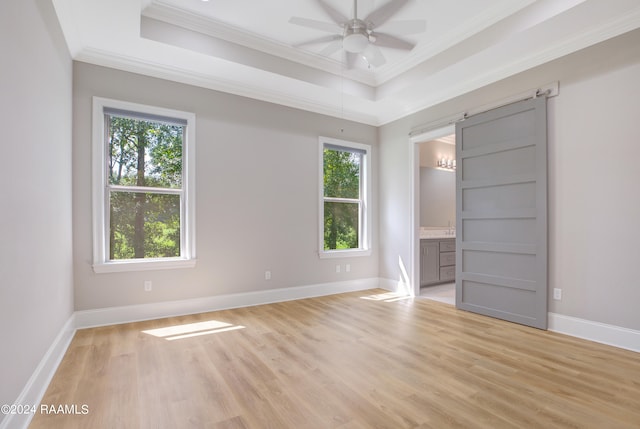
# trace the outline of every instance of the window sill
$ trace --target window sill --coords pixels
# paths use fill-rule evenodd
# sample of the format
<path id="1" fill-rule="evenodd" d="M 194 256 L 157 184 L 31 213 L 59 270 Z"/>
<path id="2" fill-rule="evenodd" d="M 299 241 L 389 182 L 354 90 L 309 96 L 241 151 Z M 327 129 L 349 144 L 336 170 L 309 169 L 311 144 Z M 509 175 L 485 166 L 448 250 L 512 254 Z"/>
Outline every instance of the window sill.
<path id="1" fill-rule="evenodd" d="M 372 253 L 371 249 L 355 249 L 351 250 L 346 250 L 324 251 L 324 250 L 319 252 L 319 256 L 321 259 L 340 258 L 357 257 L 370 256 Z"/>
<path id="2" fill-rule="evenodd" d="M 196 259 L 149 259 L 145 260 L 117 261 L 99 263 L 93 264 L 93 271 L 98 274 L 105 273 L 127 272 L 174 269 L 194 268 L 196 264 Z"/>

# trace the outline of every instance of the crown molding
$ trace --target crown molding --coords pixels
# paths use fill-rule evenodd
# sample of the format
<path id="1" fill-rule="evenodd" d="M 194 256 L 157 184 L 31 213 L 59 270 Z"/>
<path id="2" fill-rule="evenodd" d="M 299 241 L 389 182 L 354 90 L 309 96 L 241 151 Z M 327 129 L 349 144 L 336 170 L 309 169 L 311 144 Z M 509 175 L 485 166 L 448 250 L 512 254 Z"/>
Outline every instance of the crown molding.
<path id="1" fill-rule="evenodd" d="M 269 89 L 266 85 L 250 84 L 245 81 L 238 81 L 165 64 L 154 63 L 135 57 L 94 48 L 86 48 L 77 55 L 76 60 L 88 63 L 158 78 L 196 86 L 249 98 L 312 112 L 374 126 L 380 125 L 377 116 L 343 106 L 340 99 L 336 98 L 335 103 L 324 103 L 316 99 L 303 96 L 299 93 L 291 94 Z M 261 82 L 258 78 L 254 82 Z"/>

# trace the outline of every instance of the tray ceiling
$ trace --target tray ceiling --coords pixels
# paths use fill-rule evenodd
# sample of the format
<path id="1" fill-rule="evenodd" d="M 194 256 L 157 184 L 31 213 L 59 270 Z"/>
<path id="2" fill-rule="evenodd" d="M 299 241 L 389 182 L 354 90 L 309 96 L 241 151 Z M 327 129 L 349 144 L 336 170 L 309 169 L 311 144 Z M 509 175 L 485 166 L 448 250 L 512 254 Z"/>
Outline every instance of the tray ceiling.
<path id="1" fill-rule="evenodd" d="M 330 22 L 330 18 L 315 0 L 278 0 L 270 2 L 255 0 L 53 0 L 72 57 L 77 60 L 186 83 L 370 124 L 381 125 L 607 39 L 640 27 L 640 2 L 632 0 L 412 0 L 378 30 L 394 31 L 392 20 L 425 19 L 428 27 L 424 33 L 402 37 L 417 44 L 410 53 L 387 48 L 382 50 L 387 62 L 378 68 L 371 68 L 362 60 L 352 70 L 344 66 L 340 52 L 327 57 L 320 54 L 323 44 L 297 48 L 293 45 L 327 34 L 291 24 L 288 18 L 295 16 Z M 359 0 L 358 5 L 359 17 L 383 5 L 387 0 Z M 324 0 L 344 15 L 352 15 L 352 1 Z"/>

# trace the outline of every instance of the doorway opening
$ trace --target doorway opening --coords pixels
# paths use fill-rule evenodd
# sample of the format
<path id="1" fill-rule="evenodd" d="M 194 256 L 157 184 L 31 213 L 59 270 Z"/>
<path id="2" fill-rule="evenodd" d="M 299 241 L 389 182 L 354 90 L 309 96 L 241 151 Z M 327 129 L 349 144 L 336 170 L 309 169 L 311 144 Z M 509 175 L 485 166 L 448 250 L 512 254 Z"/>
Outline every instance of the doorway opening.
<path id="1" fill-rule="evenodd" d="M 412 167 L 413 171 L 411 248 L 412 252 L 412 282 L 414 296 L 420 296 L 455 305 L 455 236 L 456 214 L 455 171 L 456 167 L 455 154 L 455 125 L 452 124 L 411 137 Z"/>

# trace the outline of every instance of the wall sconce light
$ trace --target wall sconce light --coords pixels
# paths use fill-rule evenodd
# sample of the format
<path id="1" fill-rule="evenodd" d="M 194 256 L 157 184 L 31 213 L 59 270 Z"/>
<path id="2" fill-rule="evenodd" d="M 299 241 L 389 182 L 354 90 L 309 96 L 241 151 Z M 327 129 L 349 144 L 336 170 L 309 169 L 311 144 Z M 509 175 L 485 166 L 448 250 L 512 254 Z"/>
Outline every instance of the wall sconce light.
<path id="1" fill-rule="evenodd" d="M 438 159 L 437 164 L 438 167 L 443 169 L 452 170 L 456 170 L 456 160 L 454 159 L 448 159 L 443 157 L 443 158 Z"/>

